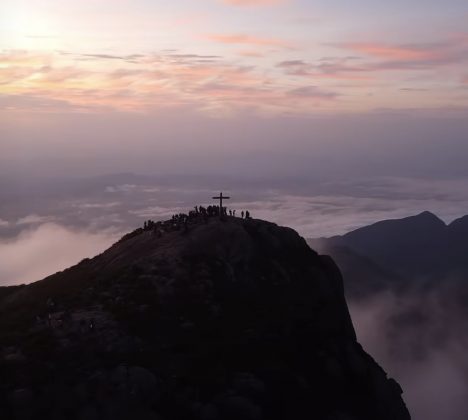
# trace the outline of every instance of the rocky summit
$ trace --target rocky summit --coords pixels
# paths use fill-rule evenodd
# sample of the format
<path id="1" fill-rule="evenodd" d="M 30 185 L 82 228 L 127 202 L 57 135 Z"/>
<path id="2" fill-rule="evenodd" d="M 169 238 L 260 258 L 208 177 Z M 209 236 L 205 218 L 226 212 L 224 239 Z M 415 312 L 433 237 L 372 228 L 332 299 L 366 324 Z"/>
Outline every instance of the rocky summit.
<path id="1" fill-rule="evenodd" d="M 340 271 L 329 257 L 317 255 L 293 229 L 254 219 L 204 217 L 176 226 L 169 222 L 148 225 L 129 234 L 102 254 L 27 286 L 0 289 L 0 405 L 2 419 L 70 419 L 249 420 L 405 420 L 411 418 L 401 397 L 402 390 L 358 344 L 346 304 Z"/>

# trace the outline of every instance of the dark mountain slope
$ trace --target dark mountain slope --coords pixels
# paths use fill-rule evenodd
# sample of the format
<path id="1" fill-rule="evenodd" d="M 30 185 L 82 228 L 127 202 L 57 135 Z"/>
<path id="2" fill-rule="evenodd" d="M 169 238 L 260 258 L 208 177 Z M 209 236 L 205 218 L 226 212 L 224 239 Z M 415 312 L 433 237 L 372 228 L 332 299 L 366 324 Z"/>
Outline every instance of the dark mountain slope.
<path id="1" fill-rule="evenodd" d="M 165 232 L 137 230 L 99 256 L 6 295 L 0 302 L 0 393 L 3 399 L 2 418 L 97 419 L 124 419 L 129 418 L 223 420 L 299 419 L 338 420 L 392 420 L 409 419 L 398 384 L 389 378 L 357 342 L 344 297 L 341 274 L 332 260 L 314 253 L 295 231 L 262 221 L 228 218 L 224 221 L 213 218 L 191 220 L 188 230 L 169 228 L 169 222 L 163 225 Z"/>
<path id="2" fill-rule="evenodd" d="M 468 215 L 455 220 L 448 225 L 448 251 L 453 259 L 453 267 L 459 267 L 458 273 L 459 271 L 465 273 L 465 277 L 468 277 Z"/>
<path id="3" fill-rule="evenodd" d="M 382 271 L 386 273 L 385 277 L 389 280 L 388 285 L 399 287 L 408 282 L 422 281 L 435 284 L 443 278 L 456 278 L 460 279 L 468 277 L 468 216 L 460 218 L 447 225 L 429 211 L 418 215 L 401 219 L 382 221 L 356 230 L 344 235 L 329 238 L 309 239 L 309 244 L 318 246 L 321 252 L 332 256 L 346 275 L 346 281 L 366 282 L 371 289 L 379 289 L 386 281 L 382 279 Z"/>
<path id="4" fill-rule="evenodd" d="M 397 290 L 401 287 L 405 287 L 406 281 L 402 277 L 389 269 L 381 266 L 370 258 L 359 254 L 347 246 L 330 244 L 327 240 L 320 240 L 309 239 L 308 244 L 319 252 L 331 256 L 338 266 L 345 280 L 344 286 L 347 299 L 365 299 L 389 289 Z"/>
<path id="5" fill-rule="evenodd" d="M 440 258 L 447 250 L 447 227 L 444 222 L 428 211 L 418 215 L 400 219 L 380 221 L 372 225 L 361 228 L 342 236 L 334 237 L 327 240 L 329 246 L 341 245 L 349 248 L 358 254 L 368 257 L 381 266 L 402 275 L 410 275 L 425 276 L 443 272 L 446 265 L 444 258 Z"/>

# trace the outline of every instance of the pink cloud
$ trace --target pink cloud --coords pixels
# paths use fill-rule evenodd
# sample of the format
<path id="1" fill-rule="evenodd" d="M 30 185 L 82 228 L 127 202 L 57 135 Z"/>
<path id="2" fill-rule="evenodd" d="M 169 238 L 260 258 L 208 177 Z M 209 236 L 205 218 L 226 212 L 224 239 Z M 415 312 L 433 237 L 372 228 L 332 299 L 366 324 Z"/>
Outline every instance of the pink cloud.
<path id="1" fill-rule="evenodd" d="M 351 50 L 371 56 L 392 60 L 405 61 L 435 60 L 441 58 L 442 52 L 439 45 L 429 46 L 420 46 L 416 45 L 410 46 L 405 46 L 374 43 L 348 43 L 346 44 L 342 44 L 343 47 L 351 49 Z"/>
<path id="2" fill-rule="evenodd" d="M 238 52 L 238 55 L 245 57 L 257 58 L 264 57 L 264 54 L 260 53 L 260 52 L 252 50 L 242 50 Z"/>
<path id="3" fill-rule="evenodd" d="M 74 111 L 84 111 L 112 109 L 144 113 L 148 110 L 187 107 L 204 112 L 233 112 L 247 108 L 269 113 L 294 111 L 305 112 L 312 106 L 311 99 L 315 104 L 332 100 L 338 95 L 298 83 L 293 87 L 277 74 L 270 74 L 254 66 L 240 66 L 222 57 L 193 54 L 184 54 L 171 51 L 155 54 L 124 56 L 112 56 L 104 54 L 56 54 L 47 66 L 36 56 L 33 66 L 22 56 L 23 65 L 19 65 L 14 53 L 9 53 L 14 66 L 8 67 L 9 55 L 5 52 L 2 57 L 6 67 L 0 71 L 0 78 L 3 82 L 0 109 L 21 110 L 29 109 L 35 112 Z M 44 62 L 48 62 L 49 57 L 44 55 Z"/>
<path id="4" fill-rule="evenodd" d="M 369 43 L 348 43 L 334 44 L 340 48 L 350 50 L 356 53 L 362 54 L 375 60 L 379 60 L 367 64 L 367 70 L 400 70 L 423 69 L 431 69 L 437 66 L 442 66 L 452 64 L 457 64 L 468 61 L 468 39 L 461 37 L 435 43 L 407 44 L 393 44 L 373 42 Z"/>
<path id="5" fill-rule="evenodd" d="M 292 47 L 289 43 L 283 40 L 276 38 L 266 38 L 248 35 L 246 34 L 211 34 L 206 37 L 213 41 L 226 44 L 241 45 L 266 46 L 270 46 L 286 48 Z"/>

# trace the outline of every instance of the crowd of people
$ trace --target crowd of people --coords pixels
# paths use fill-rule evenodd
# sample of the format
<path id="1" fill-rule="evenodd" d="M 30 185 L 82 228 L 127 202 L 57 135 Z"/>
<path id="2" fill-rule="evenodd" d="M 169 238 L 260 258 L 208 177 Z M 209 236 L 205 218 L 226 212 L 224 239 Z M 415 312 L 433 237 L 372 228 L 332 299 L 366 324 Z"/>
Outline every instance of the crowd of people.
<path id="1" fill-rule="evenodd" d="M 151 231 L 159 236 L 164 232 L 176 230 L 182 230 L 187 231 L 190 224 L 202 222 L 207 223 L 210 217 L 219 217 L 222 219 L 227 216 L 232 217 L 236 217 L 236 210 L 226 209 L 228 208 L 212 205 L 206 207 L 202 206 L 195 206 L 188 214 L 182 213 L 174 214 L 169 221 L 160 221 L 156 222 L 152 220 L 148 220 L 144 222 L 143 229 L 145 231 Z M 242 210 L 239 215 L 243 219 L 250 219 L 251 217 L 250 212 Z"/>

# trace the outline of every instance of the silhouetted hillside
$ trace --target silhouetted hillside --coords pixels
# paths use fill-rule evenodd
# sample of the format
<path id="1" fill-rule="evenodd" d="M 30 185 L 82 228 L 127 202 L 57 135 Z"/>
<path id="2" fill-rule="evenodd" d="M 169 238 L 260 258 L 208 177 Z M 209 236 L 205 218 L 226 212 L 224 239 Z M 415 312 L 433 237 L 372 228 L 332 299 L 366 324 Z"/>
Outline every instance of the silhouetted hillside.
<path id="1" fill-rule="evenodd" d="M 468 215 L 455 220 L 448 225 L 448 249 L 454 261 L 454 267 L 460 267 L 464 272 L 468 273 Z"/>
<path id="2" fill-rule="evenodd" d="M 356 230 L 341 236 L 309 241 L 320 245 L 322 251 L 334 256 L 339 254 L 338 248 L 346 247 L 351 252 L 369 259 L 383 270 L 395 273 L 400 277 L 404 277 L 431 280 L 450 274 L 464 272 L 468 266 L 467 250 L 468 246 L 468 217 L 466 216 L 453 222 L 448 226 L 436 216 L 429 212 L 424 212 L 418 215 L 401 219 L 382 221 Z"/>
<path id="3" fill-rule="evenodd" d="M 338 266 L 342 273 L 345 280 L 344 286 L 347 298 L 358 299 L 365 299 L 389 289 L 396 290 L 405 285 L 404 278 L 388 268 L 384 268 L 368 257 L 359 254 L 355 251 L 346 246 L 340 245 L 329 245 L 327 241 L 310 239 L 308 242 L 310 246 L 320 252 L 331 256 Z"/>
<path id="4" fill-rule="evenodd" d="M 296 232 L 264 221 L 226 217 L 224 221 L 211 217 L 192 221 L 183 227 L 166 228 L 172 224 L 166 221 L 162 229 L 140 229 L 127 236 L 102 254 L 40 281 L 13 291 L 0 300 L 0 387 L 2 418 L 94 419 L 241 420 L 319 419 L 328 420 L 405 420 L 410 418 L 400 395 L 401 389 L 358 344 L 345 300 L 341 275 L 333 261 L 314 252 Z"/>
<path id="5" fill-rule="evenodd" d="M 430 212 L 425 212 L 418 215 L 402 219 L 381 221 L 372 225 L 355 230 L 341 237 L 334 238 L 333 243 L 347 246 L 356 252 L 372 259 L 378 264 L 402 274 L 425 274 L 440 270 L 444 264 L 439 256 L 445 251 L 447 228 L 445 223 Z"/>

